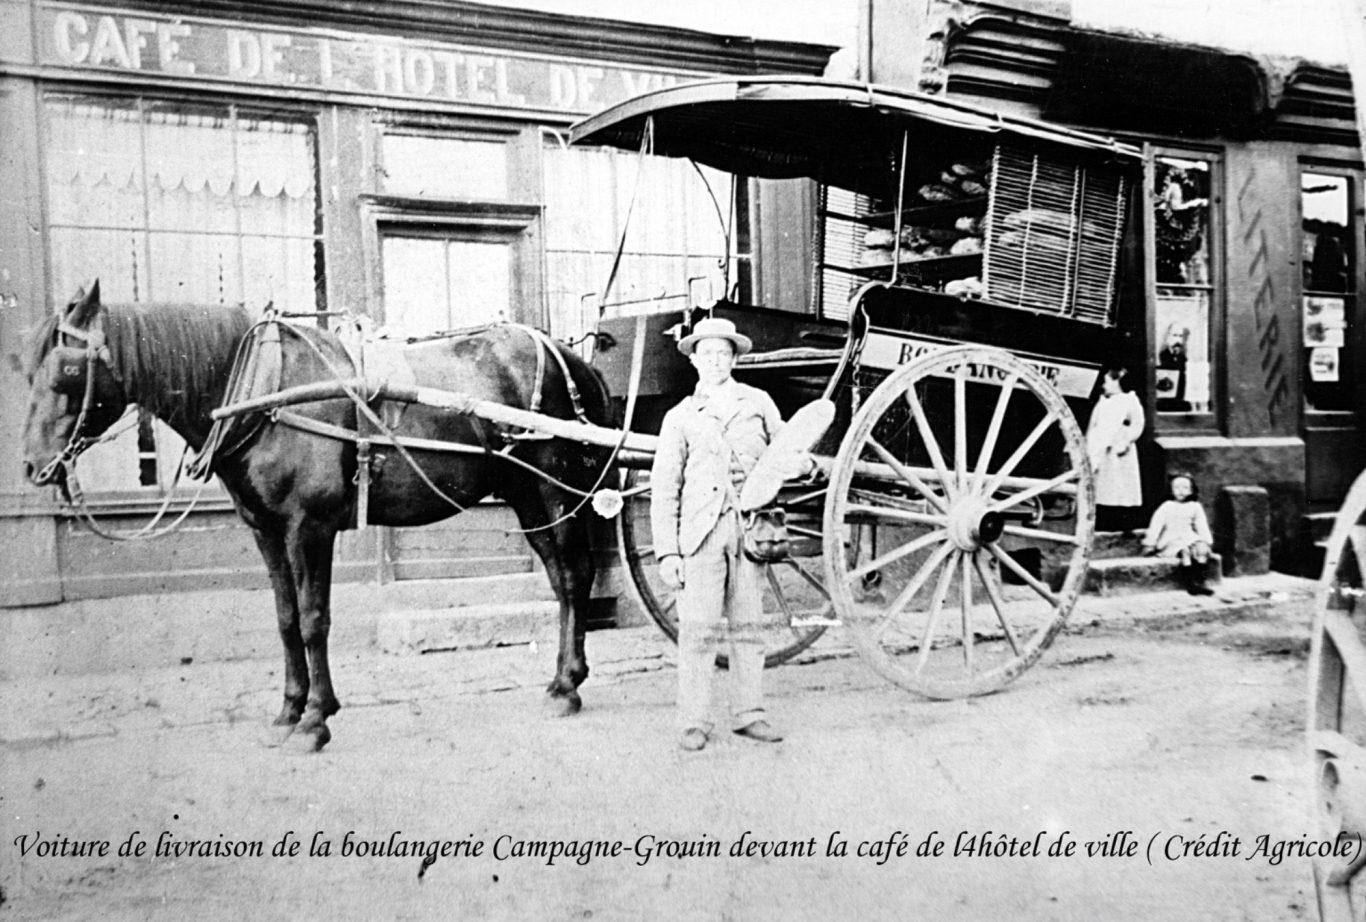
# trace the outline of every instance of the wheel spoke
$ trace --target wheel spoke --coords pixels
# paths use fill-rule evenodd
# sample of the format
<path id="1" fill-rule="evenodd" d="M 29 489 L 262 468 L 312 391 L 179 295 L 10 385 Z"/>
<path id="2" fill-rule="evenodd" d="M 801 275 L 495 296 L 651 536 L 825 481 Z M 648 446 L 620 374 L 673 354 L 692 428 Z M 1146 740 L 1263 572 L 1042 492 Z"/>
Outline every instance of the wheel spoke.
<path id="1" fill-rule="evenodd" d="M 974 669 L 973 657 L 974 651 L 974 641 L 971 620 L 972 599 L 971 584 L 972 562 L 973 555 L 963 552 L 961 556 L 961 584 L 960 595 L 964 657 L 965 668 L 969 675 L 973 675 Z"/>
<path id="2" fill-rule="evenodd" d="M 899 559 L 924 548 L 937 541 L 947 539 L 947 532 L 942 529 L 927 533 L 918 538 L 880 556 L 847 573 L 846 579 L 850 583 L 886 566 Z"/>
<path id="3" fill-rule="evenodd" d="M 1358 696 L 1366 707 L 1366 649 L 1354 624 L 1346 614 L 1339 610 L 1329 609 L 1324 612 L 1322 624 L 1325 633 L 1334 646 L 1347 674 L 1358 678 L 1356 689 Z"/>
<path id="4" fill-rule="evenodd" d="M 917 428 L 933 465 L 952 500 L 956 494 L 956 490 L 950 490 L 951 478 L 938 443 L 926 417 L 919 399 L 912 386 L 905 391 L 904 397 L 911 410 L 916 422 Z"/>
<path id="5" fill-rule="evenodd" d="M 967 363 L 962 363 L 955 369 L 954 384 L 954 417 L 955 437 L 954 456 L 955 482 L 958 494 L 962 495 L 967 485 L 966 454 L 967 421 L 966 416 L 966 381 Z"/>
<path id="6" fill-rule="evenodd" d="M 1080 475 L 1074 468 L 1050 480 L 1041 482 L 1025 490 L 1006 497 L 989 507 L 989 512 L 1001 512 L 1033 499 L 1041 494 L 1053 491 L 1067 483 L 1078 480 Z"/>
<path id="7" fill-rule="evenodd" d="M 1016 525 L 1006 525 L 1003 533 L 1018 537 L 1067 544 L 1078 546 L 1082 544 L 1082 540 L 1075 535 Z"/>
<path id="8" fill-rule="evenodd" d="M 980 452 L 973 484 L 974 493 L 980 491 L 993 455 L 1007 408 L 1013 395 L 1019 380 L 1019 372 L 1012 372 L 1002 389 L 997 401 L 993 416 Z"/>
<path id="9" fill-rule="evenodd" d="M 999 588 L 990 577 L 990 571 L 979 555 L 974 555 L 973 563 L 982 582 L 987 595 L 1014 655 L 1019 657 L 1021 650 L 1014 632 L 1005 615 L 1003 600 L 1000 595 Z"/>
<path id="10" fill-rule="evenodd" d="M 913 577 L 899 593 L 883 614 L 880 627 L 890 623 L 909 604 L 913 597 L 933 573 L 954 550 L 954 545 L 945 541 L 922 565 Z"/>
<path id="11" fill-rule="evenodd" d="M 1019 577 L 1042 597 L 1055 606 L 1059 604 L 1058 599 L 1047 585 L 1043 583 L 1018 564 L 1011 556 L 994 544 L 985 545 L 996 559 Z"/>
<path id="12" fill-rule="evenodd" d="M 915 674 L 920 674 L 927 663 L 933 647 L 934 634 L 957 562 L 951 558 L 941 571 L 933 594 L 930 610 L 922 637 L 915 670 Z M 962 553 L 949 545 L 952 554 L 958 555 Z"/>
<path id="13" fill-rule="evenodd" d="M 994 494 L 1001 484 L 1014 470 L 1021 460 L 1025 457 L 1035 444 L 1059 418 L 1058 410 L 1051 408 L 1044 418 L 1039 422 L 1031 433 L 1017 448 L 1000 470 L 995 473 L 982 492 L 987 495 Z"/>
<path id="14" fill-rule="evenodd" d="M 886 507 L 851 503 L 848 507 L 848 515 L 858 514 L 901 522 L 942 527 L 947 524 L 945 517 Z"/>
<path id="15" fill-rule="evenodd" d="M 786 622 L 790 624 L 793 619 L 793 614 L 789 606 L 786 595 L 782 589 L 774 572 L 773 564 L 765 564 L 763 568 L 767 581 L 780 608 Z"/>
<path id="16" fill-rule="evenodd" d="M 829 600 L 830 596 L 824 585 L 818 580 L 803 566 L 796 560 L 791 557 L 782 562 L 792 568 L 808 583 L 814 588 L 824 597 Z"/>
<path id="17" fill-rule="evenodd" d="M 869 443 L 876 453 L 907 483 L 923 496 L 932 505 L 942 513 L 947 514 L 948 507 L 942 498 L 936 493 L 913 471 L 905 465 L 875 439 L 869 438 Z M 946 493 L 948 488 L 947 482 L 945 487 Z"/>

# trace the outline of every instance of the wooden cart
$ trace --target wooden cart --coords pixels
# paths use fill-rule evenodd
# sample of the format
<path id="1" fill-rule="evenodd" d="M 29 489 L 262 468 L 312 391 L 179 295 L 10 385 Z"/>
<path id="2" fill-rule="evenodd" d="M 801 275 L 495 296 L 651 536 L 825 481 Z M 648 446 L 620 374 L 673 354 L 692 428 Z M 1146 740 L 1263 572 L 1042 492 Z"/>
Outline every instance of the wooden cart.
<path id="1" fill-rule="evenodd" d="M 805 180 L 821 213 L 816 248 L 822 304 L 783 309 L 724 301 L 642 321 L 604 312 L 597 363 L 615 394 L 627 392 L 635 337 L 643 335 L 646 372 L 632 428 L 656 433 L 664 411 L 692 389 L 691 369 L 675 349 L 677 336 L 703 314 L 730 317 L 757 342 L 735 375 L 772 393 L 786 414 L 816 396 L 835 401 L 837 422 L 816 450 L 822 475 L 815 483 L 790 484 L 780 497 L 798 540 L 791 560 L 768 566 L 768 604 L 775 617 L 768 662 L 782 662 L 808 647 L 824 629 L 800 625 L 833 612 L 871 665 L 893 682 L 931 697 L 953 697 L 994 692 L 1035 663 L 1063 626 L 1082 587 L 1092 546 L 1095 501 L 1084 437 L 1074 415 L 1089 408 L 1103 366 L 1133 356 L 1143 322 L 1139 236 L 1143 157 L 1138 149 L 1101 138 L 895 90 L 818 80 L 757 78 L 701 81 L 636 97 L 577 124 L 571 142 L 685 158 L 747 178 Z M 625 562 L 643 604 L 669 637 L 678 635 L 672 599 L 655 575 L 643 470 L 632 472 L 619 534 Z"/>

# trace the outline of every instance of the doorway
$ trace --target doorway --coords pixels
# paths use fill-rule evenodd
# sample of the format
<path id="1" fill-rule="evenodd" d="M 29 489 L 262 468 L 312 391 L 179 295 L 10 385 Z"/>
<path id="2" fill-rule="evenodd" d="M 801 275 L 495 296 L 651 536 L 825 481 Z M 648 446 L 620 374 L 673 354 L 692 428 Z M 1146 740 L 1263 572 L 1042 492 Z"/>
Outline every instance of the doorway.
<path id="1" fill-rule="evenodd" d="M 1310 504 L 1337 505 L 1366 462 L 1366 443 L 1359 424 L 1366 374 L 1363 352 L 1366 330 L 1360 287 L 1361 223 L 1359 209 L 1360 174 L 1356 171 L 1315 166 L 1302 168 L 1300 190 L 1302 295 L 1301 300 L 1301 380 L 1304 403 L 1304 437 L 1306 456 L 1306 499 Z"/>
<path id="2" fill-rule="evenodd" d="M 531 247 L 532 214 L 496 221 L 473 220 L 468 216 L 436 216 L 429 214 L 394 216 L 376 222 L 379 308 L 377 319 L 380 332 L 394 338 L 424 337 L 503 321 L 539 323 L 539 271 Z M 382 534 L 382 566 L 385 579 L 403 580 L 493 576 L 532 571 L 537 565 L 511 510 L 499 502 L 486 500 L 447 520 L 418 528 L 385 528 Z"/>

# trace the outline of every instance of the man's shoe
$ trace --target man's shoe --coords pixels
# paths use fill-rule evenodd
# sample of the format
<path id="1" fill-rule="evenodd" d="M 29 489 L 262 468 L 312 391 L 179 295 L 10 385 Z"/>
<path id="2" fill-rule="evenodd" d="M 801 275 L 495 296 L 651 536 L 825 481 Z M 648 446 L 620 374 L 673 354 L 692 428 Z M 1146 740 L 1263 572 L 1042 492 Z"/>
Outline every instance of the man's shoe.
<path id="1" fill-rule="evenodd" d="M 759 720 L 744 727 L 734 730 L 735 734 L 763 742 L 777 742 L 783 739 L 783 735 L 764 720 Z"/>
<path id="2" fill-rule="evenodd" d="M 680 748 L 687 751 L 698 751 L 703 749 L 707 742 L 707 734 L 700 729 L 696 728 L 689 728 L 683 732 L 680 738 L 679 743 Z"/>

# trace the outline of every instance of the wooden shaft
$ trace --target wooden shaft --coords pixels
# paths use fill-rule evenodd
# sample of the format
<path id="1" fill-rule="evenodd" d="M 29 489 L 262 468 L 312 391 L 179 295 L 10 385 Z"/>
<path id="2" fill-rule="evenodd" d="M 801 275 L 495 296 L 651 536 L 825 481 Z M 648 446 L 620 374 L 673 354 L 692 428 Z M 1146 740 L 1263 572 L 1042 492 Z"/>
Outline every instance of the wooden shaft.
<path id="1" fill-rule="evenodd" d="M 622 441 L 622 431 L 519 409 L 459 393 L 432 388 L 385 384 L 380 390 L 380 398 L 472 414 L 492 422 L 543 433 L 555 437 L 610 448 Z M 345 397 L 348 390 L 366 395 L 374 391 L 362 378 L 344 380 L 326 381 L 296 386 L 215 409 L 211 415 L 217 419 L 289 405 Z M 652 455 L 657 447 L 659 437 L 629 432 L 622 446 L 625 450 Z"/>

